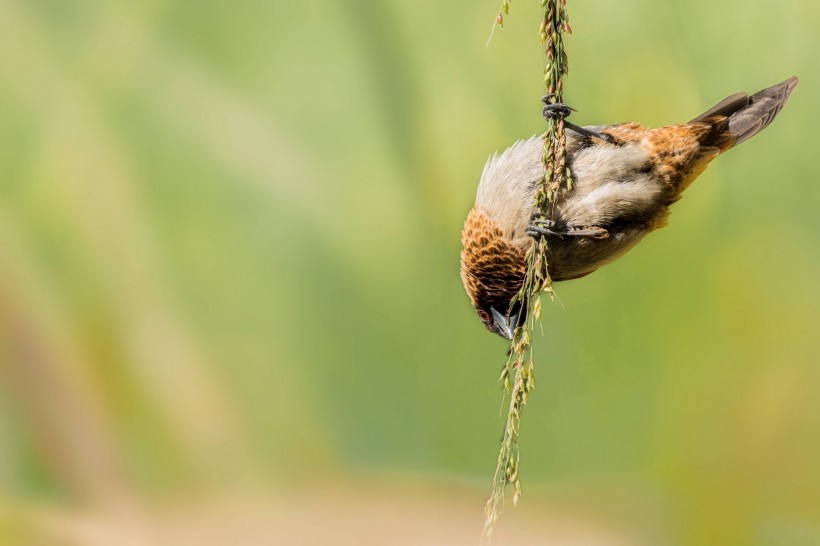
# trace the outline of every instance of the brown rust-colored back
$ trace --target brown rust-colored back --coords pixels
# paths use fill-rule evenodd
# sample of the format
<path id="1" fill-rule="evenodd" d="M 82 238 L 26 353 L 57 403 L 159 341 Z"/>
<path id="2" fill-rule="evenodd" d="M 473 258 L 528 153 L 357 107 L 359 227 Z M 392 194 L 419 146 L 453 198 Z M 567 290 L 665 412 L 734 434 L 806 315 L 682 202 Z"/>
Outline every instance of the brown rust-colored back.
<path id="1" fill-rule="evenodd" d="M 617 125 L 605 130 L 620 142 L 638 144 L 649 156 L 654 175 L 669 188 L 669 203 L 674 202 L 679 196 L 703 171 L 714 158 L 733 145 L 734 139 L 727 129 L 726 116 L 715 116 L 701 122 L 671 125 L 655 129 L 648 129 L 636 123 Z"/>

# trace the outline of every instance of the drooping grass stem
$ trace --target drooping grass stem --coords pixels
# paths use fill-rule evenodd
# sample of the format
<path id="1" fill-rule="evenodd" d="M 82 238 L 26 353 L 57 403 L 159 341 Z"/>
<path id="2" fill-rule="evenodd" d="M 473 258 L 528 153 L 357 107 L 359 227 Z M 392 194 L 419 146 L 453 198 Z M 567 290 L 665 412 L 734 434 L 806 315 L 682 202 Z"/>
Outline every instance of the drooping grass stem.
<path id="1" fill-rule="evenodd" d="M 541 307 L 540 294 L 544 292 L 553 297 L 552 283 L 548 270 L 548 247 L 546 239 L 543 235 L 534 241 L 527 254 L 527 271 L 520 290 L 510 305 L 520 304 L 522 313 L 525 309 L 527 320 L 515 329 L 509 355 L 500 378 L 504 385 L 504 393 L 510 400 L 496 468 L 493 479 L 491 495 L 486 504 L 483 540 L 489 541 L 496 523 L 503 509 L 508 485 L 513 489 L 513 505 L 517 504 L 521 494 L 519 471 L 520 456 L 519 439 L 521 414 L 535 383 L 532 344 L 532 335 L 536 322 L 540 320 Z M 539 28 L 540 40 L 545 49 L 545 63 L 543 80 L 546 88 L 546 103 L 553 104 L 563 102 L 563 77 L 567 72 L 567 56 L 564 48 L 563 33 L 571 33 L 566 10 L 566 0 L 542 0 L 544 15 Z M 547 219 L 551 217 L 556 196 L 562 187 L 571 188 L 571 175 L 567 165 L 565 126 L 563 117 L 549 117 L 542 138 L 544 142 L 543 155 L 544 175 L 535 196 L 535 205 Z M 503 16 L 509 13 L 510 0 L 503 2 L 494 24 L 503 27 Z"/>

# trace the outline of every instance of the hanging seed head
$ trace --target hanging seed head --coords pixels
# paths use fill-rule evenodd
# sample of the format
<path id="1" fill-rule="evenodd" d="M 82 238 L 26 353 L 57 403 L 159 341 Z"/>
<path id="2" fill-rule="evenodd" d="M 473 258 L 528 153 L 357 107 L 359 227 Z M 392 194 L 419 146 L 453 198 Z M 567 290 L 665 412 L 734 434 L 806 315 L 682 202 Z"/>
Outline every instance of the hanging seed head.
<path id="1" fill-rule="evenodd" d="M 548 268 L 548 251 L 546 238 L 538 237 L 526 252 L 527 269 L 521 289 L 513 300 L 525 308 L 528 318 L 514 333 L 510 357 L 500 376 L 505 392 L 509 397 L 509 409 L 493 482 L 492 494 L 486 505 L 484 540 L 489 539 L 504 504 L 506 487 L 512 485 L 514 489 L 513 504 L 517 505 L 521 495 L 521 487 L 518 470 L 519 446 L 518 442 L 521 413 L 535 384 L 533 370 L 531 331 L 542 312 L 540 294 L 542 290 L 555 299 Z M 562 102 L 563 76 L 567 73 L 568 65 L 562 34 L 572 32 L 565 9 L 566 0 L 542 0 L 543 16 L 539 24 L 538 35 L 545 50 L 543 82 L 552 103 Z M 542 158 L 544 173 L 534 197 L 534 205 L 548 219 L 554 206 L 554 202 L 563 187 L 571 187 L 571 178 L 567 163 L 565 127 L 563 119 L 547 119 L 546 130 L 542 136 L 544 144 Z M 503 27 L 503 16 L 509 13 L 510 0 L 503 0 L 493 26 Z"/>

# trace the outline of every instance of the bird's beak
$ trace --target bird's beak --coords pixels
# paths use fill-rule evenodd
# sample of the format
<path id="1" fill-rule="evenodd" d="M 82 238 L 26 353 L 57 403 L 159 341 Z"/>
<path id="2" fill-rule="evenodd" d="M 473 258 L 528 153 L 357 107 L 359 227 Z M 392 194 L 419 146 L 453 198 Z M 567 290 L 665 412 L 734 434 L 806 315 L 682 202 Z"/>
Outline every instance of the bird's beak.
<path id="1" fill-rule="evenodd" d="M 517 321 L 517 314 L 513 315 L 508 318 L 500 313 L 493 307 L 491 307 L 491 311 L 493 319 L 497 327 L 498 333 L 509 340 L 513 340 L 513 331 Z"/>

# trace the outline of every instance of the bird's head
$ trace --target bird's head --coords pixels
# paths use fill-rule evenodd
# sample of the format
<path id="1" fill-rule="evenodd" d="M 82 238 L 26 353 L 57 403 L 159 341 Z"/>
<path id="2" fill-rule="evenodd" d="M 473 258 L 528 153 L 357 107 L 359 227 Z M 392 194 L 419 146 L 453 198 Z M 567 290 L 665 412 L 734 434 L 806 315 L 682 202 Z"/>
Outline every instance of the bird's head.
<path id="1" fill-rule="evenodd" d="M 461 276 L 465 289 L 478 316 L 487 329 L 507 339 L 512 339 L 514 330 L 525 318 L 519 310 L 520 306 L 518 302 L 511 307 L 511 302 L 518 293 L 522 284 L 526 268 L 525 249 L 516 245 L 485 215 L 474 209 L 469 216 L 462 235 L 463 249 L 461 255 Z"/>
<path id="2" fill-rule="evenodd" d="M 516 326 L 523 322 L 520 310 L 520 306 L 517 302 L 508 312 L 509 305 L 502 307 L 503 311 L 499 311 L 494 305 L 488 305 L 485 307 L 476 307 L 476 312 L 479 318 L 488 330 L 508 340 L 512 340 Z"/>

